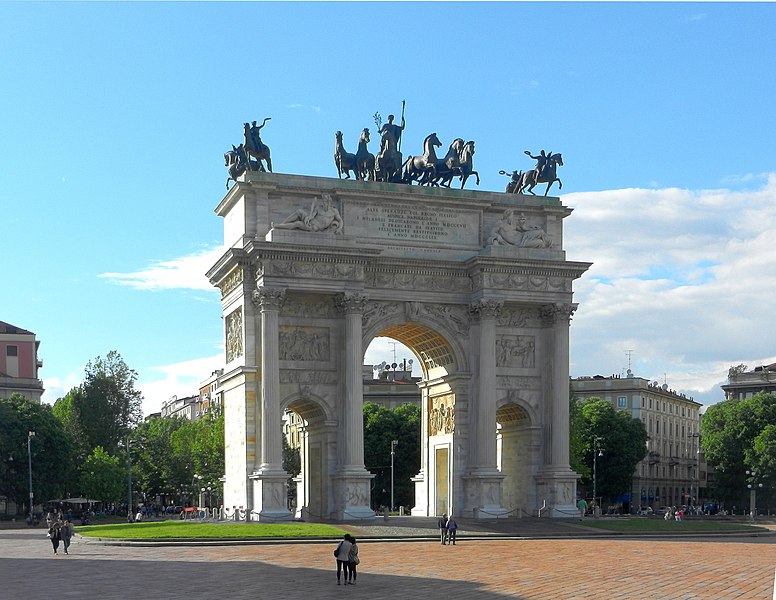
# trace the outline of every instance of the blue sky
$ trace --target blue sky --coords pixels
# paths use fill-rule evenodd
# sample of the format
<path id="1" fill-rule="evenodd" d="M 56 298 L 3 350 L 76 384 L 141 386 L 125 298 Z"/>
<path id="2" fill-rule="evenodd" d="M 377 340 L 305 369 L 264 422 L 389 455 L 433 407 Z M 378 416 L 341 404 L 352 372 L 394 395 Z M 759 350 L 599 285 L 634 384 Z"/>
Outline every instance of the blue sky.
<path id="1" fill-rule="evenodd" d="M 575 287 L 580 307 L 572 324 L 571 375 L 622 373 L 630 361 L 636 375 L 663 381 L 707 404 L 719 400 L 728 365 L 775 361 L 769 299 L 775 283 L 776 113 L 773 109 L 776 5 L 768 3 L 133 3 L 4 3 L 0 4 L 0 204 L 3 287 L 0 318 L 38 334 L 48 403 L 81 381 L 84 363 L 115 348 L 139 374 L 149 413 L 171 394 L 190 395 L 223 356 L 219 298 L 203 276 L 219 252 L 223 223 L 212 211 L 224 194 L 223 152 L 241 140 L 243 121 L 273 118 L 261 132 L 278 172 L 334 177 L 334 131 L 343 130 L 346 148 L 354 152 L 361 128 L 374 126 L 372 114 L 400 113 L 402 99 L 407 101 L 403 151 L 412 153 L 433 130 L 446 145 L 456 136 L 476 140 L 475 166 L 482 178 L 480 189 L 501 190 L 507 181 L 497 171 L 532 167 L 522 150 L 563 152 L 562 201 L 576 210 L 565 222 L 567 257 L 596 263 Z M 384 344 L 366 354 L 370 363 L 392 358 L 391 346 Z"/>

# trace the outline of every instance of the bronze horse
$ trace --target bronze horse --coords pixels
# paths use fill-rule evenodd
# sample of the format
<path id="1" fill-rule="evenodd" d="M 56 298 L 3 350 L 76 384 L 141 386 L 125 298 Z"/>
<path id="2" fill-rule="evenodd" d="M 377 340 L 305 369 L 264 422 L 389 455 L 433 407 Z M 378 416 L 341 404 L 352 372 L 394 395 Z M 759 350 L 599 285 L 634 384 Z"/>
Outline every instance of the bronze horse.
<path id="1" fill-rule="evenodd" d="M 232 144 L 232 150 L 228 151 L 224 154 L 225 164 L 227 168 L 229 176 L 226 181 L 226 189 L 229 190 L 229 180 L 237 182 L 238 177 L 244 174 L 247 169 L 248 163 L 248 159 L 245 153 L 244 146 L 245 145 L 241 144 L 237 147 Z M 256 166 L 255 160 L 251 163 Z"/>
<path id="2" fill-rule="evenodd" d="M 361 134 L 357 151 L 355 155 L 356 161 L 356 175 L 357 179 L 370 180 L 375 181 L 375 156 L 368 151 L 367 146 L 370 141 L 370 133 L 368 128 L 364 128 Z"/>
<path id="3" fill-rule="evenodd" d="M 343 135 L 341 131 L 337 131 L 335 134 L 335 148 L 334 159 L 340 179 L 344 173 L 346 179 L 350 179 L 350 170 L 358 179 L 358 172 L 356 155 L 345 150 L 343 144 Z"/>
<path id="4" fill-rule="evenodd" d="M 521 194 L 525 191 L 533 195 L 537 195 L 532 190 L 538 183 L 548 183 L 547 187 L 545 191 L 544 196 L 548 195 L 549 190 L 554 182 L 557 181 L 559 185 L 559 189 L 562 189 L 562 182 L 556 175 L 556 166 L 563 166 L 563 162 L 561 153 L 552 154 L 550 152 L 547 156 L 547 163 L 537 181 L 536 170 L 531 170 L 526 172 L 521 175 L 519 180 L 516 184 L 514 193 Z"/>
<path id="5" fill-rule="evenodd" d="M 381 144 L 381 148 L 375 158 L 375 181 L 398 182 L 402 181 L 401 170 L 403 162 L 403 157 L 401 152 L 395 147 L 396 145 L 390 132 L 384 131 L 382 135 Z"/>
<path id="6" fill-rule="evenodd" d="M 435 148 L 443 146 L 438 138 L 436 133 L 432 133 L 424 139 L 424 154 L 421 156 L 410 156 L 405 162 L 403 166 L 403 182 L 411 184 L 412 181 L 429 182 L 434 179 L 436 172 L 437 158 Z"/>
<path id="7" fill-rule="evenodd" d="M 460 138 L 456 138 L 450 146 L 448 151 L 444 158 L 437 161 L 434 176 L 430 181 L 431 186 L 438 186 L 450 187 L 452 179 L 460 173 L 460 154 L 464 144 L 464 140 Z M 422 185 L 428 183 L 428 171 L 425 178 L 419 183 Z"/>

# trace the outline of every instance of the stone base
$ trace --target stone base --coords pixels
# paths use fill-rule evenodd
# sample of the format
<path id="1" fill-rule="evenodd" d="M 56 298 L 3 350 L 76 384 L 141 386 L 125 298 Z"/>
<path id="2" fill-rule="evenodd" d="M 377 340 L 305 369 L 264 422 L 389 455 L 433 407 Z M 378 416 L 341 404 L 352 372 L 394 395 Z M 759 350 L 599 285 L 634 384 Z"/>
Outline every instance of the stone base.
<path id="1" fill-rule="evenodd" d="M 287 485 L 288 475 L 282 471 L 276 474 L 257 473 L 250 476 L 253 484 L 253 496 L 254 504 L 247 520 L 266 522 L 285 522 L 293 520 L 293 516 L 287 507 Z"/>
<path id="2" fill-rule="evenodd" d="M 501 485 L 505 476 L 497 471 L 486 471 L 484 472 L 475 472 L 463 477 L 466 504 L 465 511 L 471 510 L 473 518 L 482 519 L 506 518 L 510 515 L 508 510 L 501 505 Z"/>
<path id="3" fill-rule="evenodd" d="M 577 518 L 580 514 L 575 504 L 576 496 L 576 486 L 579 475 L 569 469 L 559 469 L 540 472 L 536 477 L 537 487 L 537 516 L 540 509 L 542 510 L 542 517 L 546 515 L 555 518 Z"/>
<path id="4" fill-rule="evenodd" d="M 345 472 L 332 478 L 334 497 L 334 511 L 330 518 L 340 521 L 349 521 L 370 520 L 375 518 L 375 513 L 370 506 L 371 499 L 370 490 L 371 481 L 374 475 L 365 470 L 361 469 L 356 471 Z"/>
<path id="5" fill-rule="evenodd" d="M 424 472 L 422 471 L 410 479 L 415 484 L 415 505 L 410 511 L 411 516 L 429 516 L 427 496 L 427 490 Z"/>

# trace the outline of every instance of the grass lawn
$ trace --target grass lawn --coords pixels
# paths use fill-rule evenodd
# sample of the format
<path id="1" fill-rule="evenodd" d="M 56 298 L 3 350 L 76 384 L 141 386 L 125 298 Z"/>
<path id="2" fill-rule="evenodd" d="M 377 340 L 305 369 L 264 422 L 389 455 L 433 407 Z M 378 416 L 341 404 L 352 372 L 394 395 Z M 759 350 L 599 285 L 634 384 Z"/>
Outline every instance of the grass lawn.
<path id="1" fill-rule="evenodd" d="M 271 537 L 275 538 L 324 537 L 334 538 L 343 536 L 347 532 L 334 526 L 322 524 L 294 523 L 275 524 L 259 523 L 204 523 L 176 520 L 172 521 L 79 526 L 74 529 L 78 534 L 89 537 L 120 539 L 167 539 L 174 538 L 247 539 Z"/>
<path id="2" fill-rule="evenodd" d="M 685 520 L 681 522 L 672 521 L 666 521 L 662 519 L 640 518 L 599 519 L 585 518 L 583 525 L 590 527 L 625 533 L 637 532 L 652 533 L 671 533 L 729 531 L 740 531 L 755 530 L 752 526 L 742 523 L 708 520 Z"/>

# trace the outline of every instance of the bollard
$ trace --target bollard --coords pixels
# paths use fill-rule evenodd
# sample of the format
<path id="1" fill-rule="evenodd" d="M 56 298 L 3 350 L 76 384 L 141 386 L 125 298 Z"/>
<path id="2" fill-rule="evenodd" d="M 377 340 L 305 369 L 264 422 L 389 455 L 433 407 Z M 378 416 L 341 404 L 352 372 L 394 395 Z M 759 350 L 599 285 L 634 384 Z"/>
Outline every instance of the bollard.
<path id="1" fill-rule="evenodd" d="M 386 507 L 383 512 L 383 516 L 386 521 L 389 519 L 389 509 Z"/>

